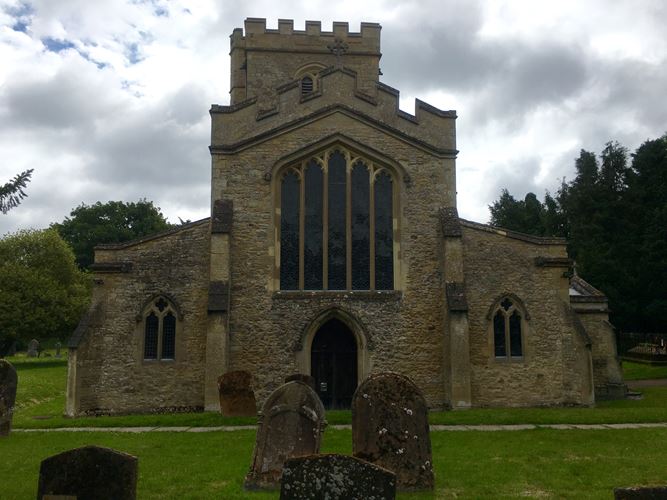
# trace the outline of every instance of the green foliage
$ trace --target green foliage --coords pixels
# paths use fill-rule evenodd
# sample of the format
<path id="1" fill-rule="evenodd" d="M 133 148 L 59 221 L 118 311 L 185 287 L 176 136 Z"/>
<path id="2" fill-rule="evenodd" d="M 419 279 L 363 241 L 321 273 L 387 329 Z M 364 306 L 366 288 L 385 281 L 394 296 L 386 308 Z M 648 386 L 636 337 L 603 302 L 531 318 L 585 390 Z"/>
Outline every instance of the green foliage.
<path id="1" fill-rule="evenodd" d="M 16 339 L 26 342 L 33 338 L 41 339 L 52 338 L 64 339 L 73 331 L 89 301 L 90 285 L 88 277 L 76 267 L 72 251 L 64 240 L 53 230 L 24 230 L 6 236 L 0 240 L 0 349 L 8 347 Z"/>
<path id="2" fill-rule="evenodd" d="M 575 162 L 576 176 L 570 183 L 563 181 L 555 197 L 546 194 L 544 203 L 540 203 L 532 193 L 528 193 L 524 201 L 518 201 L 504 189 L 499 199 L 490 206 L 492 224 L 539 236 L 563 236 L 568 238 L 568 254 L 576 261 L 578 274 L 608 295 L 614 324 L 623 330 L 646 332 L 667 330 L 667 251 L 667 135 L 658 139 L 645 141 L 630 158 L 629 151 L 617 142 L 608 142 L 599 156 L 582 149 Z"/>
<path id="3" fill-rule="evenodd" d="M 73 247 L 77 264 L 83 269 L 88 269 L 94 260 L 94 247 L 99 244 L 120 243 L 162 231 L 174 227 L 167 222 L 159 207 L 154 206 L 152 201 L 141 200 L 137 202 L 126 203 L 121 201 L 112 201 L 105 203 L 98 202 L 90 206 L 83 204 L 71 211 L 70 215 L 63 222 L 51 225 Z"/>
<path id="4" fill-rule="evenodd" d="M 19 205 L 21 200 L 27 196 L 23 189 L 25 188 L 31 177 L 33 169 L 28 170 L 16 175 L 12 180 L 0 187 L 0 212 L 6 214 L 11 209 Z"/>
<path id="5" fill-rule="evenodd" d="M 491 214 L 491 224 L 499 227 L 537 236 L 564 236 L 566 232 L 566 226 L 560 210 L 559 202 L 547 192 L 545 196 L 545 202 L 541 203 L 535 194 L 530 192 L 526 194 L 524 200 L 517 200 L 504 188 L 499 199 L 489 206 Z"/>

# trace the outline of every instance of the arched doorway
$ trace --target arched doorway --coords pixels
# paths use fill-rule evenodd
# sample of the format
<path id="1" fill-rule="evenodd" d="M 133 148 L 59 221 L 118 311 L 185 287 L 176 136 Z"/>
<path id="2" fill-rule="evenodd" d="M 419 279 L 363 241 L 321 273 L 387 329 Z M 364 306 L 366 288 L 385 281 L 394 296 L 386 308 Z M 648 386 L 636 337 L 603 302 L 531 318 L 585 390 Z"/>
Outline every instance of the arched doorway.
<path id="1" fill-rule="evenodd" d="M 326 409 L 350 409 L 352 397 L 357 385 L 357 345 L 355 337 L 350 328 L 338 319 L 331 319 L 320 327 L 313 339 L 311 349 L 311 375 L 315 378 L 316 390 Z"/>

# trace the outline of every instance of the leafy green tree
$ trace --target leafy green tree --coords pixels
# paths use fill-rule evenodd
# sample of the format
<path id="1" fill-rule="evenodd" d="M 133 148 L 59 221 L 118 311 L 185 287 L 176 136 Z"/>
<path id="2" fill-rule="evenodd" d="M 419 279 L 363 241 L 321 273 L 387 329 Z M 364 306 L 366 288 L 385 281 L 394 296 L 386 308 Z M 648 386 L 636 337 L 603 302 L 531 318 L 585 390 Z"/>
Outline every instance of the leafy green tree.
<path id="1" fill-rule="evenodd" d="M 154 206 L 152 201 L 141 200 L 137 202 L 126 203 L 121 201 L 112 201 L 105 203 L 98 202 L 90 206 L 83 204 L 71 211 L 70 216 L 61 223 L 51 225 L 73 247 L 77 264 L 83 269 L 88 269 L 94 260 L 94 247 L 99 244 L 120 243 L 168 229 L 172 227 L 167 221 L 161 212 L 159 207 Z"/>
<path id="2" fill-rule="evenodd" d="M 562 183 L 554 198 L 548 193 L 540 207 L 531 192 L 523 201 L 517 200 L 504 189 L 499 199 L 490 206 L 492 223 L 516 230 L 538 235 L 558 235 L 568 237 L 568 255 L 576 261 L 578 274 L 605 293 L 609 299 L 612 320 L 617 327 L 625 331 L 667 332 L 667 208 L 667 134 L 659 139 L 645 141 L 630 158 L 628 150 L 617 142 L 608 142 L 598 156 L 582 149 L 575 163 L 576 174 L 573 180 Z M 534 215 L 541 212 L 540 223 Z"/>
<path id="3" fill-rule="evenodd" d="M 33 169 L 29 169 L 17 175 L 10 181 L 0 187 L 0 212 L 6 214 L 11 209 L 19 205 L 21 200 L 27 196 L 23 189 L 25 188 L 31 177 Z"/>
<path id="4" fill-rule="evenodd" d="M 10 234 L 0 239 L 0 356 L 16 339 L 26 342 L 33 338 L 42 339 L 53 338 L 64 339 L 72 333 L 89 302 L 90 294 L 90 281 L 88 275 L 78 269 L 71 249 L 55 230 L 25 230 Z"/>

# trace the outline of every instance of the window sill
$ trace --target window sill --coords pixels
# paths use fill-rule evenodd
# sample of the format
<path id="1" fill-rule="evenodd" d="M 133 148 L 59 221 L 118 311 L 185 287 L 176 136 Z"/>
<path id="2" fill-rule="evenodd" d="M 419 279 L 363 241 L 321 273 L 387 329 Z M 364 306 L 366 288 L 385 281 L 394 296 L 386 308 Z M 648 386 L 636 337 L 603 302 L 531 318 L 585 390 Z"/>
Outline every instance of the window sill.
<path id="1" fill-rule="evenodd" d="M 493 358 L 496 362 L 507 363 L 515 363 L 524 362 L 525 358 L 522 356 L 515 356 L 509 357 L 505 356 L 499 357 L 497 356 Z"/>
<path id="2" fill-rule="evenodd" d="M 365 301 L 369 302 L 374 301 L 387 302 L 400 300 L 402 297 L 402 292 L 398 290 L 376 291 L 363 290 L 345 291 L 298 291 L 280 291 L 274 292 L 272 298 L 275 300 L 317 300 L 321 299 L 326 300 L 353 301 Z"/>

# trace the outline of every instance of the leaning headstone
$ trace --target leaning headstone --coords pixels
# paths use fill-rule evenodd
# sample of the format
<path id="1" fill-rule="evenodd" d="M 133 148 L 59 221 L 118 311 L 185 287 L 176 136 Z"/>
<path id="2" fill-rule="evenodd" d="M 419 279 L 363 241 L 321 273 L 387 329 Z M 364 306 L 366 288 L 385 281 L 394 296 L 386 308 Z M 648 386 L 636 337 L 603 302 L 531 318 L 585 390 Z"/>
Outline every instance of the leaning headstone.
<path id="1" fill-rule="evenodd" d="M 136 493 L 138 469 L 138 459 L 131 455 L 107 448 L 95 446 L 85 446 L 52 456 L 42 461 L 40 469 L 37 499 L 41 499 L 46 495 L 74 496 L 79 500 L 136 500 Z"/>
<path id="2" fill-rule="evenodd" d="M 296 373 L 286 377 L 284 381 L 287 383 L 293 381 L 299 381 L 305 383 L 315 390 L 316 390 L 315 383 L 315 378 L 310 375 L 300 373 Z"/>
<path id="3" fill-rule="evenodd" d="M 354 457 L 334 454 L 315 455 L 290 459 L 285 462 L 281 480 L 281 500 L 323 499 L 332 500 L 365 499 L 384 500 L 394 500 L 396 493 L 396 478 L 394 473 L 378 466 Z"/>
<path id="4" fill-rule="evenodd" d="M 353 397 L 352 412 L 353 455 L 395 472 L 397 480 L 397 490 L 418 490 L 433 489 L 434 483 L 431 447 L 428 420 L 428 410 L 424 397 L 416 385 L 407 377 L 394 373 L 380 373 L 369 377 L 358 387 Z"/>
<path id="5" fill-rule="evenodd" d="M 662 500 L 667 499 L 667 486 L 655 486 L 651 487 L 645 486 L 638 486 L 640 487 L 618 488 L 614 488 L 614 500 Z"/>
<path id="6" fill-rule="evenodd" d="M 34 339 L 32 339 L 29 343 L 28 347 L 27 356 L 28 357 L 38 357 L 39 355 L 40 345 L 38 340 Z"/>
<path id="7" fill-rule="evenodd" d="M 0 437 L 9 435 L 11 428 L 13 412 L 16 397 L 17 385 L 18 380 L 16 371 L 12 364 L 5 360 L 0 359 Z"/>
<path id="8" fill-rule="evenodd" d="M 221 414 L 225 416 L 257 416 L 257 409 L 255 397 L 252 387 L 252 375 L 246 371 L 232 371 L 224 374 L 218 378 L 218 385 L 220 401 Z"/>
<path id="9" fill-rule="evenodd" d="M 245 479 L 245 488 L 250 489 L 278 489 L 285 459 L 319 453 L 322 433 L 326 424 L 324 407 L 314 390 L 306 384 L 295 380 L 279 387 L 269 396 L 260 414 L 255 446 L 250 470 Z"/>
<path id="10" fill-rule="evenodd" d="M 58 341 L 55 345 L 56 352 L 55 353 L 55 358 L 60 358 L 62 357 L 61 350 L 62 344 L 59 342 Z"/>

